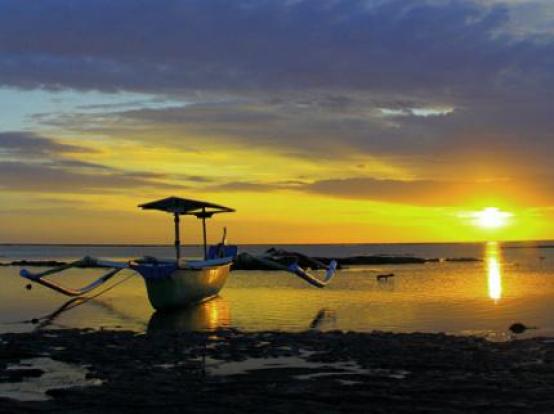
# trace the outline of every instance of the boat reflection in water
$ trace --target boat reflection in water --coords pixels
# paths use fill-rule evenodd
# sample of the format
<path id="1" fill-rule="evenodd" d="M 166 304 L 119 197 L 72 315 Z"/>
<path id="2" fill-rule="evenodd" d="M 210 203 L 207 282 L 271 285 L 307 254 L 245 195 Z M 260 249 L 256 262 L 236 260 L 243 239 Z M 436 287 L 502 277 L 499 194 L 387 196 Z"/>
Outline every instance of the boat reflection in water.
<path id="1" fill-rule="evenodd" d="M 489 242 L 486 246 L 486 260 L 488 284 L 488 294 L 490 298 L 494 300 L 495 303 L 499 301 L 502 297 L 502 279 L 501 258 L 499 246 L 497 242 Z"/>
<path id="2" fill-rule="evenodd" d="M 321 330 L 330 327 L 336 327 L 336 312 L 330 309 L 322 308 L 316 315 L 311 322 L 308 329 L 315 330 Z"/>
<path id="3" fill-rule="evenodd" d="M 211 300 L 184 308 L 164 311 L 157 311 L 153 313 L 148 324 L 148 332 L 171 331 L 212 331 L 220 328 L 229 327 L 231 322 L 230 304 L 221 297 L 217 297 Z"/>

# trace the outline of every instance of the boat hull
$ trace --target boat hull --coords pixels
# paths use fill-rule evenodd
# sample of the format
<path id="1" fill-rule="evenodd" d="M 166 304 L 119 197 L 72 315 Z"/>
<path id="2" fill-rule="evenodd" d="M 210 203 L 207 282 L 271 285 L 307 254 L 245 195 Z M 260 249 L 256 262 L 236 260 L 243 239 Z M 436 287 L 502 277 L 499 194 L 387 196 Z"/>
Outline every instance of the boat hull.
<path id="1" fill-rule="evenodd" d="M 199 269 L 178 269 L 172 272 L 168 277 L 151 279 L 145 278 L 145 282 L 149 299 L 152 306 L 157 310 L 172 309 L 186 306 L 208 300 L 216 296 L 225 284 L 229 274 L 231 263 L 222 265 L 206 267 Z"/>

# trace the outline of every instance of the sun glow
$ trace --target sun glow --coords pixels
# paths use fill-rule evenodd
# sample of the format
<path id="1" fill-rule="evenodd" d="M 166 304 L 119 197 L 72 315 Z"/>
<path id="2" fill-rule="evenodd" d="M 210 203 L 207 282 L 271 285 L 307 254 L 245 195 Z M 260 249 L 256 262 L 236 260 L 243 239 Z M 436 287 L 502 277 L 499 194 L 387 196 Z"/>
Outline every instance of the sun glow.
<path id="1" fill-rule="evenodd" d="M 503 227 L 507 225 L 509 219 L 514 215 L 511 213 L 500 211 L 498 208 L 490 207 L 482 210 L 473 214 L 473 216 L 475 219 L 475 224 L 482 228 L 494 229 Z"/>

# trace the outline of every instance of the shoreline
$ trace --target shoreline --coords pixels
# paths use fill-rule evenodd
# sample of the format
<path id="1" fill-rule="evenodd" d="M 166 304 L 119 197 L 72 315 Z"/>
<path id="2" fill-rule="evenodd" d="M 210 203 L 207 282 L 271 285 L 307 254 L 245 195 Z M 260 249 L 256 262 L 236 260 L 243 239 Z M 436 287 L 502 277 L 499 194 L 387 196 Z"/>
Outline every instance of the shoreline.
<path id="1" fill-rule="evenodd" d="M 536 338 L 496 343 L 480 338 L 421 333 L 364 333 L 333 331 L 324 333 L 313 330 L 300 333 L 268 332 L 245 333 L 234 329 L 226 329 L 203 333 L 164 331 L 151 331 L 145 334 L 128 331 L 101 331 L 70 329 L 0 335 L 0 383 L 40 377 L 40 370 L 13 369 L 13 364 L 39 357 L 88 368 L 87 379 L 96 381 L 96 385 L 82 388 L 54 389 L 46 392 L 47 401 L 26 402 L 0 398 L 0 412 L 96 412 L 120 412 L 131 409 L 141 413 L 159 410 L 166 412 L 257 412 L 261 409 L 277 413 L 304 412 L 467 412 L 486 410 L 490 412 L 554 412 L 554 338 Z"/>
<path id="2" fill-rule="evenodd" d="M 436 257 L 430 258 L 411 256 L 379 255 L 369 255 L 365 256 L 353 256 L 332 258 L 330 257 L 314 257 L 313 259 L 326 264 L 335 259 L 338 263 L 339 269 L 350 266 L 377 265 L 398 265 L 415 264 L 438 263 L 442 262 L 461 263 L 483 262 L 483 259 L 471 257 L 450 257 L 440 258 Z M 66 266 L 71 262 L 56 260 L 38 260 L 20 259 L 15 261 L 0 262 L 0 267 L 20 266 L 39 267 L 49 267 Z M 251 260 L 251 256 L 241 253 L 233 263 L 232 270 L 274 270 L 274 269 L 255 261 Z M 74 267 L 85 268 L 94 268 L 99 266 L 85 263 L 77 265 Z"/>

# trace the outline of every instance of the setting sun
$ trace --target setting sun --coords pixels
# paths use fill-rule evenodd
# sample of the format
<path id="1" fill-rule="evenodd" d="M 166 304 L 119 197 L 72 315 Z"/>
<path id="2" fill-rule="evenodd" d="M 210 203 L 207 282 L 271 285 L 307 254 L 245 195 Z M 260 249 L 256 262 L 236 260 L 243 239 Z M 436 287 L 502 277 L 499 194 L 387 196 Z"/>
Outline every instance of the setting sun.
<path id="1" fill-rule="evenodd" d="M 475 220 L 476 225 L 483 228 L 488 228 L 490 229 L 504 227 L 508 222 L 509 218 L 514 215 L 511 213 L 500 211 L 498 208 L 490 207 L 482 210 L 474 214 Z"/>

